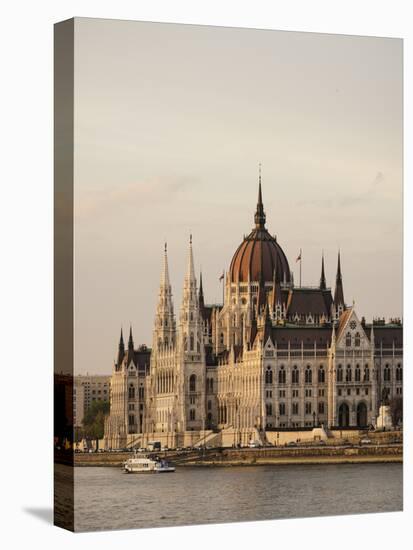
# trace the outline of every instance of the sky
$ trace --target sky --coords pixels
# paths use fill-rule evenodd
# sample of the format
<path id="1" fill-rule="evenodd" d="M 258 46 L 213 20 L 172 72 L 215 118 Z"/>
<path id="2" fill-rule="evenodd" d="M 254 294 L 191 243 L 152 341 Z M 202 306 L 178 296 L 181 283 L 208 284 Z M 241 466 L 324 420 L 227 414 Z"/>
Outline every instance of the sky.
<path id="1" fill-rule="evenodd" d="M 321 255 L 324 250 L 327 284 L 334 286 L 338 252 L 340 248 L 345 300 L 350 305 L 354 299 L 357 314 L 366 317 L 402 317 L 402 41 L 398 39 L 89 19 L 75 19 L 75 140 L 74 149 L 75 295 L 75 373 L 110 373 L 118 344 L 121 326 L 126 334 L 132 323 L 135 346 L 144 343 L 150 346 L 165 240 L 168 244 L 169 267 L 176 315 L 179 311 L 190 233 L 197 272 L 202 268 L 204 292 L 207 304 L 221 301 L 222 291 L 219 276 L 228 265 L 243 236 L 251 231 L 257 199 L 258 165 L 262 163 L 263 198 L 269 232 L 276 235 L 298 283 L 299 268 L 295 260 L 302 248 L 302 285 L 315 285 L 319 283 Z"/>

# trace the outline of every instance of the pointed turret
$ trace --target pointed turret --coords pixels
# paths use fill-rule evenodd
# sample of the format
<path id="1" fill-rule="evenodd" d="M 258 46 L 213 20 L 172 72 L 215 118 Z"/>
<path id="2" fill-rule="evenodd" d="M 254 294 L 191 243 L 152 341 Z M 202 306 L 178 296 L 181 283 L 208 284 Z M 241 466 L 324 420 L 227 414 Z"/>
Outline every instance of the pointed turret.
<path id="1" fill-rule="evenodd" d="M 343 310 L 345 306 L 343 289 L 341 269 L 341 265 L 340 250 L 338 253 L 338 259 L 336 279 L 336 283 L 334 297 L 334 305 L 337 311 Z"/>
<path id="2" fill-rule="evenodd" d="M 320 284 L 320 288 L 321 290 L 325 290 L 326 288 L 326 282 L 324 266 L 324 253 L 322 253 L 322 258 L 321 271 Z"/>
<path id="3" fill-rule="evenodd" d="M 118 347 L 118 351 L 117 358 L 115 366 L 117 371 L 119 369 L 125 355 L 125 348 L 122 327 L 121 329 L 120 338 Z"/>
<path id="4" fill-rule="evenodd" d="M 262 198 L 261 177 L 261 163 L 259 166 L 259 182 L 258 199 L 256 211 L 254 218 L 256 228 L 259 229 L 263 229 L 265 228 L 265 224 L 266 218 L 264 210 Z"/>
<path id="5" fill-rule="evenodd" d="M 128 342 L 128 349 L 129 351 L 134 349 L 134 345 L 132 333 L 132 328 L 130 325 L 130 330 Z"/>
<path id="6" fill-rule="evenodd" d="M 121 327 L 120 339 L 119 344 L 119 352 L 124 352 L 125 349 L 123 337 L 123 331 Z"/>
<path id="7" fill-rule="evenodd" d="M 154 349 L 173 343 L 175 340 L 175 335 L 176 327 L 173 304 L 171 286 L 169 276 L 167 249 L 167 245 L 165 242 L 164 249 L 163 264 L 161 274 L 159 296 L 155 319 L 154 336 Z"/>

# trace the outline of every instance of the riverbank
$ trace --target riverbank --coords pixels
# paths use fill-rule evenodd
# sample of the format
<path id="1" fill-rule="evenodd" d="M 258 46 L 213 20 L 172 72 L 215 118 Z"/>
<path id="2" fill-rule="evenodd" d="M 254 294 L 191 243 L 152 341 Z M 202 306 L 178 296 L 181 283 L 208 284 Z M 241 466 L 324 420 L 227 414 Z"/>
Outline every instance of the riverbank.
<path id="1" fill-rule="evenodd" d="M 258 465 L 334 464 L 371 463 L 403 463 L 403 445 L 367 445 L 365 446 L 336 446 L 314 447 L 276 448 L 250 449 L 212 449 L 179 453 L 171 451 L 158 454 L 162 457 L 178 466 L 201 466 L 222 467 Z M 74 453 L 74 465 L 79 467 L 98 466 L 121 466 L 127 459 L 131 457 L 132 453 L 120 453 L 105 452 L 101 453 Z"/>

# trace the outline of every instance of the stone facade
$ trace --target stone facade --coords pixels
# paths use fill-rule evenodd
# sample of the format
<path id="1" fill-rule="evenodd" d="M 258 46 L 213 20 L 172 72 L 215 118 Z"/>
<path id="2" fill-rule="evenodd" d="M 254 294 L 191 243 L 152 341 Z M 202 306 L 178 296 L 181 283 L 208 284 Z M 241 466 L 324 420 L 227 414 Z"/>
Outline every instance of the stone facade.
<path id="1" fill-rule="evenodd" d="M 320 284 L 314 287 L 296 286 L 285 255 L 277 241 L 266 229 L 260 181 L 254 228 L 236 251 L 225 279 L 224 301 L 222 305 L 205 305 L 201 275 L 199 287 L 196 280 L 191 236 L 178 325 L 175 319 L 166 244 L 151 349 L 142 346 L 135 351 L 131 331 L 127 351 L 121 337 L 112 375 L 111 412 L 105 427 L 105 446 L 119 448 L 128 444 L 145 445 L 151 440 L 159 440 L 168 447 L 198 444 L 245 444 L 252 439 L 263 443 L 275 439 L 269 433 L 278 430 L 298 430 L 322 425 L 326 428 L 364 427 L 375 424 L 384 391 L 388 399 L 402 396 L 402 374 L 403 352 L 401 320 L 395 319 L 386 324 L 381 318 L 369 324 L 359 318 L 354 304 L 349 307 L 345 305 L 340 253 L 338 259 L 334 296 L 326 284 L 322 257 Z"/>

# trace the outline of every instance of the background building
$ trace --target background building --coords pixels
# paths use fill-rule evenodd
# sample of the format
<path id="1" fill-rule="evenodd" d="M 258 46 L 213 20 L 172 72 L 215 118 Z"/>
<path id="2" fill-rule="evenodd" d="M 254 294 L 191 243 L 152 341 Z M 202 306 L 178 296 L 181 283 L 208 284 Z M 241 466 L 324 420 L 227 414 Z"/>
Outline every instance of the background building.
<path id="1" fill-rule="evenodd" d="M 83 422 L 84 415 L 94 401 L 110 401 L 110 383 L 111 377 L 108 375 L 87 375 L 77 375 L 74 377 L 73 398 L 73 407 L 74 427 L 81 427 Z"/>

